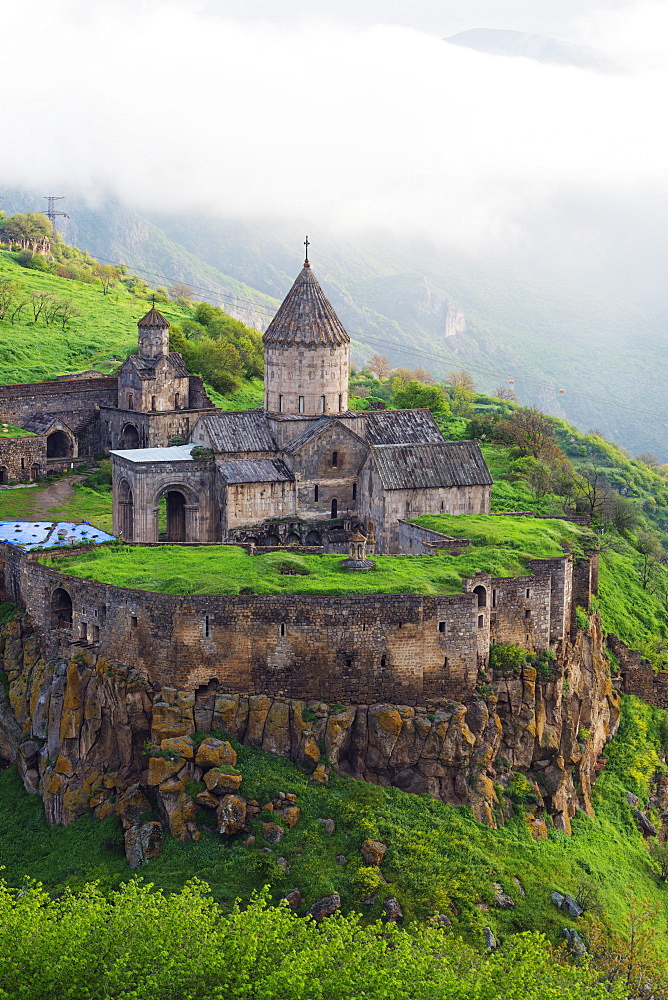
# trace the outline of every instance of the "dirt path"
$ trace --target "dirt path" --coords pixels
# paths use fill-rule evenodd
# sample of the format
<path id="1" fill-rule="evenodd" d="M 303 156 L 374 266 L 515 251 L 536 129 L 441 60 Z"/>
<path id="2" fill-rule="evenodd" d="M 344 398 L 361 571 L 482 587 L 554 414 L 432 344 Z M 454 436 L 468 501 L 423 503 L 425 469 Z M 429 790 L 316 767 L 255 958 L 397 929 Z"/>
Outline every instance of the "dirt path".
<path id="1" fill-rule="evenodd" d="M 69 476 L 55 482 L 40 490 L 36 491 L 32 507 L 32 516 L 37 520 L 51 520 L 52 516 L 44 517 L 54 508 L 60 508 L 72 498 L 74 483 L 82 481 L 83 476 Z"/>

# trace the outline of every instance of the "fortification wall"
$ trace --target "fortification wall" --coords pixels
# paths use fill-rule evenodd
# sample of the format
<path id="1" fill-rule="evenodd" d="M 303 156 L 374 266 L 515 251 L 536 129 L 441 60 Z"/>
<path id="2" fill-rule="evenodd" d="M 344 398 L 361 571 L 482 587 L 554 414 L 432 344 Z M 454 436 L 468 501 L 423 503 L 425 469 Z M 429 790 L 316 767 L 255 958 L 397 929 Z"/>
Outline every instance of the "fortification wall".
<path id="1" fill-rule="evenodd" d="M 33 436 L 22 436 L 10 438 L 0 438 L 0 482 L 4 481 L 10 483 L 34 480 L 46 472 L 46 438 L 40 434 Z"/>
<path id="2" fill-rule="evenodd" d="M 117 401 L 117 378 L 110 376 L 105 377 L 0 386 L 0 413 L 3 419 L 20 426 L 36 414 L 57 414 L 77 435 L 79 446 L 79 454 L 91 454 L 100 449 L 98 411 L 100 406 L 115 406 Z"/>

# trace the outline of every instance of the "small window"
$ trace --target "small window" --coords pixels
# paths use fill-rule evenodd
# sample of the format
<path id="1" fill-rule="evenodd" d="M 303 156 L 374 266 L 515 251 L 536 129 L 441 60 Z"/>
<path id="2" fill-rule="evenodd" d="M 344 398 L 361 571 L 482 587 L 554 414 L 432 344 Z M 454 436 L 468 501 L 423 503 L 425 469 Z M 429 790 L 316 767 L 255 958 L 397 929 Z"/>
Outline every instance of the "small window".
<path id="1" fill-rule="evenodd" d="M 352 666 L 352 660 L 351 658 L 347 658 L 345 662 L 347 668 L 351 668 Z"/>
<path id="2" fill-rule="evenodd" d="M 386 655 L 382 655 L 381 657 L 380 664 L 381 668 L 385 668 L 387 665 L 387 659 Z"/>
<path id="3" fill-rule="evenodd" d="M 525 611 L 525 620 L 530 620 L 531 618 L 531 611 L 532 610 L 528 609 L 526 610 Z"/>
<path id="4" fill-rule="evenodd" d="M 444 621 L 439 621 L 438 624 L 438 631 L 441 633 L 446 633 L 446 622 Z"/>
<path id="5" fill-rule="evenodd" d="M 353 482 L 352 489 L 352 498 L 353 502 L 356 501 L 357 497 L 357 484 Z"/>
<path id="6" fill-rule="evenodd" d="M 24 469 L 25 467 L 25 459 L 23 458 L 21 458 L 21 469 Z"/>
<path id="7" fill-rule="evenodd" d="M 134 407 L 134 401 L 133 394 L 131 393 L 129 394 L 128 395 L 128 409 L 133 411 Z"/>
<path id="8" fill-rule="evenodd" d="M 174 406 L 175 410 L 180 408 L 180 395 L 177 391 L 175 394 Z"/>
<path id="9" fill-rule="evenodd" d="M 445 501 L 441 500 L 440 505 L 440 510 L 443 511 L 444 511 L 444 502 Z"/>
<path id="10" fill-rule="evenodd" d="M 284 408 L 283 403 L 283 396 L 279 394 L 279 412 L 283 413 Z"/>
<path id="11" fill-rule="evenodd" d="M 338 502 L 335 497 L 331 502 L 331 519 L 336 519 L 338 516 Z"/>
<path id="12" fill-rule="evenodd" d="M 210 616 L 205 614 L 204 621 L 204 634 L 205 638 L 210 638 Z"/>
<path id="13" fill-rule="evenodd" d="M 151 398 L 151 409 L 152 411 L 156 411 L 156 397 L 154 394 Z"/>
<path id="14" fill-rule="evenodd" d="M 92 642 L 99 642 L 100 631 L 98 625 L 92 625 Z"/>
<path id="15" fill-rule="evenodd" d="M 131 627 L 135 629 L 138 625 L 138 618 L 135 616 L 131 616 L 130 621 Z"/>
<path id="16" fill-rule="evenodd" d="M 299 413 L 304 413 L 304 396 L 299 396 L 298 399 L 298 409 Z"/>
<path id="17" fill-rule="evenodd" d="M 314 489 L 314 502 L 318 502 L 319 498 L 319 486 L 315 484 Z"/>
<path id="18" fill-rule="evenodd" d="M 497 589 L 493 589 L 492 594 L 492 608 L 496 608 L 498 604 L 498 591 Z"/>
<path id="19" fill-rule="evenodd" d="M 529 599 L 531 596 L 531 592 L 530 588 L 526 588 L 525 595 L 526 599 Z"/>
<path id="20" fill-rule="evenodd" d="M 331 462 L 332 467 L 338 467 L 338 453 L 337 451 L 333 451 L 332 455 Z"/>
<path id="21" fill-rule="evenodd" d="M 323 394 L 320 398 L 320 413 L 324 413 L 326 409 L 326 399 L 324 395 Z"/>
<path id="22" fill-rule="evenodd" d="M 446 670 L 447 670 L 448 666 L 448 657 L 445 657 L 444 660 L 443 665 L 443 669 Z"/>
<path id="23" fill-rule="evenodd" d="M 343 407 L 342 400 L 342 394 L 339 394 L 338 401 L 338 406 L 339 412 L 342 412 Z"/>
<path id="24" fill-rule="evenodd" d="M 398 628 L 402 628 L 402 623 L 400 620 L 398 623 Z"/>
<path id="25" fill-rule="evenodd" d="M 484 616 L 479 614 L 478 619 L 478 628 L 480 629 L 484 627 Z"/>
<path id="26" fill-rule="evenodd" d="M 410 502 L 408 501 L 406 501 L 405 505 L 405 509 L 406 513 L 409 513 L 410 511 Z"/>
<path id="27" fill-rule="evenodd" d="M 281 623 L 280 628 L 280 635 L 281 637 L 285 637 L 286 633 L 286 627 L 285 623 Z"/>

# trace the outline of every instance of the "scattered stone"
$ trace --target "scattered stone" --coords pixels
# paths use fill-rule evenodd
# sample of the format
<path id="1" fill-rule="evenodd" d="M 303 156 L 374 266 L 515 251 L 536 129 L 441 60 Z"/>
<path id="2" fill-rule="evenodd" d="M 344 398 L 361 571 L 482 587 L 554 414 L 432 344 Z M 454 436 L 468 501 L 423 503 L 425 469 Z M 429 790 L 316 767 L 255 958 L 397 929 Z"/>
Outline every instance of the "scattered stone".
<path id="1" fill-rule="evenodd" d="M 494 905 L 501 909 L 515 908 L 516 904 L 514 900 L 505 892 L 500 884 L 494 881 L 493 886 L 495 893 Z"/>
<path id="2" fill-rule="evenodd" d="M 296 794 L 292 793 L 287 793 L 286 795 L 286 799 L 289 803 L 294 804 L 297 802 L 298 797 Z"/>
<path id="3" fill-rule="evenodd" d="M 228 774 L 217 768 L 213 768 L 204 774 L 203 779 L 209 792 L 220 795 L 237 791 L 242 781 L 242 776 Z"/>
<path id="4" fill-rule="evenodd" d="M 340 909 L 341 901 L 338 893 L 334 893 L 321 898 L 312 905 L 307 912 L 307 916 L 311 916 L 318 924 L 324 918 L 331 915 L 339 909 Z"/>
<path id="5" fill-rule="evenodd" d="M 576 957 L 583 957 L 587 953 L 585 945 L 577 931 L 572 928 L 563 928 L 562 933 L 565 938 L 566 938 L 570 952 Z"/>
<path id="6" fill-rule="evenodd" d="M 369 866 L 380 866 L 385 856 L 387 849 L 387 845 L 382 842 L 373 840 L 365 840 L 362 844 L 360 848 L 365 864 Z"/>
<path id="7" fill-rule="evenodd" d="M 524 897 L 526 893 L 519 878 L 515 877 L 513 877 L 513 881 L 514 881 L 520 894 L 520 895 Z"/>
<path id="8" fill-rule="evenodd" d="M 335 859 L 336 863 L 342 866 L 347 865 L 348 861 L 347 857 L 341 854 L 337 855 Z"/>
<path id="9" fill-rule="evenodd" d="M 557 908 L 561 908 L 564 901 L 564 897 L 561 893 L 554 891 L 551 895 L 551 901 Z"/>
<path id="10" fill-rule="evenodd" d="M 117 802 L 116 807 L 119 816 L 124 830 L 128 830 L 132 826 L 139 825 L 139 820 L 142 814 L 150 811 L 151 807 L 149 802 L 140 785 L 136 784 L 129 788 Z"/>
<path id="11" fill-rule="evenodd" d="M 262 838 L 270 844 L 275 844 L 281 841 L 285 832 L 284 828 L 280 825 L 274 822 L 268 823 L 263 822 L 261 825 Z"/>
<path id="12" fill-rule="evenodd" d="M 296 824 L 300 817 L 301 809 L 297 806 L 291 805 L 279 811 L 282 823 L 289 829 L 292 829 Z"/>
<path id="13" fill-rule="evenodd" d="M 330 774 L 326 767 L 322 764 L 318 764 L 311 776 L 310 781 L 315 784 L 322 785 L 328 785 Z"/>
<path id="14" fill-rule="evenodd" d="M 638 809 L 634 809 L 634 814 L 638 827 L 644 836 L 657 836 L 657 831 L 655 827 L 651 822 L 644 812 Z"/>
<path id="15" fill-rule="evenodd" d="M 157 786 L 169 778 L 177 774 L 183 765 L 183 761 L 180 757 L 175 760 L 170 760 L 163 757 L 149 757 L 147 784 L 150 786 Z"/>
<path id="16" fill-rule="evenodd" d="M 253 846 L 256 842 L 256 836 L 252 835 L 247 836 L 242 843 L 242 846 L 249 847 Z"/>
<path id="17" fill-rule="evenodd" d="M 199 805 L 208 808 L 217 809 L 221 800 L 207 791 L 200 791 L 195 797 L 195 802 Z"/>
<path id="18" fill-rule="evenodd" d="M 221 800 L 217 810 L 218 832 L 222 834 L 231 835 L 241 832 L 244 828 L 246 820 L 246 802 L 242 797 L 232 794 L 227 794 Z"/>
<path id="19" fill-rule="evenodd" d="M 384 918 L 387 923 L 399 923 L 403 918 L 403 911 L 399 901 L 396 897 L 388 897 L 383 903 L 385 914 Z"/>
<path id="20" fill-rule="evenodd" d="M 638 805 L 639 801 L 638 797 L 633 793 L 627 790 L 626 797 L 627 801 L 630 806 L 635 807 Z"/>
<path id="21" fill-rule="evenodd" d="M 447 915 L 443 914 L 437 914 L 429 917 L 427 922 L 435 926 L 446 927 L 452 926 L 452 922 Z"/>
<path id="22" fill-rule="evenodd" d="M 274 809 L 273 803 L 269 802 L 261 807 L 261 811 L 273 811 Z"/>
<path id="23" fill-rule="evenodd" d="M 569 913 L 570 917 L 579 918 L 584 912 L 583 908 L 580 906 L 571 894 L 562 894 L 554 891 L 551 895 L 551 900 L 555 906 Z"/>
<path id="24" fill-rule="evenodd" d="M 285 800 L 286 796 L 286 794 L 282 791 L 278 793 L 278 799 L 282 801 Z"/>
<path id="25" fill-rule="evenodd" d="M 330 836 L 334 835 L 335 829 L 335 821 L 331 818 L 318 818 L 318 822 L 323 825 L 325 832 Z"/>
<path id="26" fill-rule="evenodd" d="M 484 944 L 486 949 L 491 950 L 495 949 L 497 946 L 496 938 L 495 937 L 490 926 L 485 926 L 483 929 L 483 936 Z"/>
<path id="27" fill-rule="evenodd" d="M 289 893 L 284 897 L 290 907 L 294 910 L 298 909 L 302 902 L 302 895 L 299 889 L 295 888 Z"/>
<path id="28" fill-rule="evenodd" d="M 196 764 L 205 767 L 218 767 L 224 764 L 235 766 L 237 762 L 237 755 L 229 742 L 216 739 L 212 737 L 207 737 L 199 746 L 195 759 Z"/>
<path id="29" fill-rule="evenodd" d="M 272 853 L 272 851 L 270 847 L 263 847 L 261 849 L 263 853 L 271 855 Z"/>
<path id="30" fill-rule="evenodd" d="M 365 899 L 360 902 L 364 905 L 370 906 L 374 904 L 376 901 L 377 896 L 375 894 Z"/>
<path id="31" fill-rule="evenodd" d="M 135 825 L 127 829 L 124 837 L 126 858 L 131 869 L 137 869 L 145 862 L 160 855 L 163 844 L 163 833 L 162 826 L 159 822 L 153 821 L 141 826 Z"/>
<path id="32" fill-rule="evenodd" d="M 277 865 L 283 872 L 287 876 L 290 872 L 288 862 L 286 858 L 282 856 L 278 856 L 276 860 Z"/>

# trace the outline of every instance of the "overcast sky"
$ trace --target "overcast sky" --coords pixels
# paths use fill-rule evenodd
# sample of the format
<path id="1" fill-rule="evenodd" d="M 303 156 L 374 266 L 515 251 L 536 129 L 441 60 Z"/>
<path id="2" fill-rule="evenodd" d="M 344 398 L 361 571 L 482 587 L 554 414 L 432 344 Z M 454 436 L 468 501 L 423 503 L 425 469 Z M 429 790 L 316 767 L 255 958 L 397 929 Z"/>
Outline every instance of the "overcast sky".
<path id="1" fill-rule="evenodd" d="M 8 83 L 0 109 L 0 187 L 22 185 L 50 192 L 66 184 L 92 197 L 110 192 L 141 208 L 202 208 L 221 214 L 310 218 L 312 230 L 330 225 L 350 230 L 361 225 L 387 226 L 399 233 L 428 233 L 474 253 L 491 246 L 531 254 L 539 244 L 555 262 L 602 260 L 622 241 L 633 258 L 647 236 L 655 254 L 667 231 L 668 145 L 665 135 L 665 96 L 668 91 L 668 0 L 577 2 L 573 0 L 453 0 L 334 0 L 327 4 L 297 0 L 96 0 L 32 0 L 3 8 L 3 76 Z M 473 27 L 507 28 L 554 35 L 602 52 L 620 68 L 612 73 L 480 53 L 445 43 L 442 37 Z"/>

